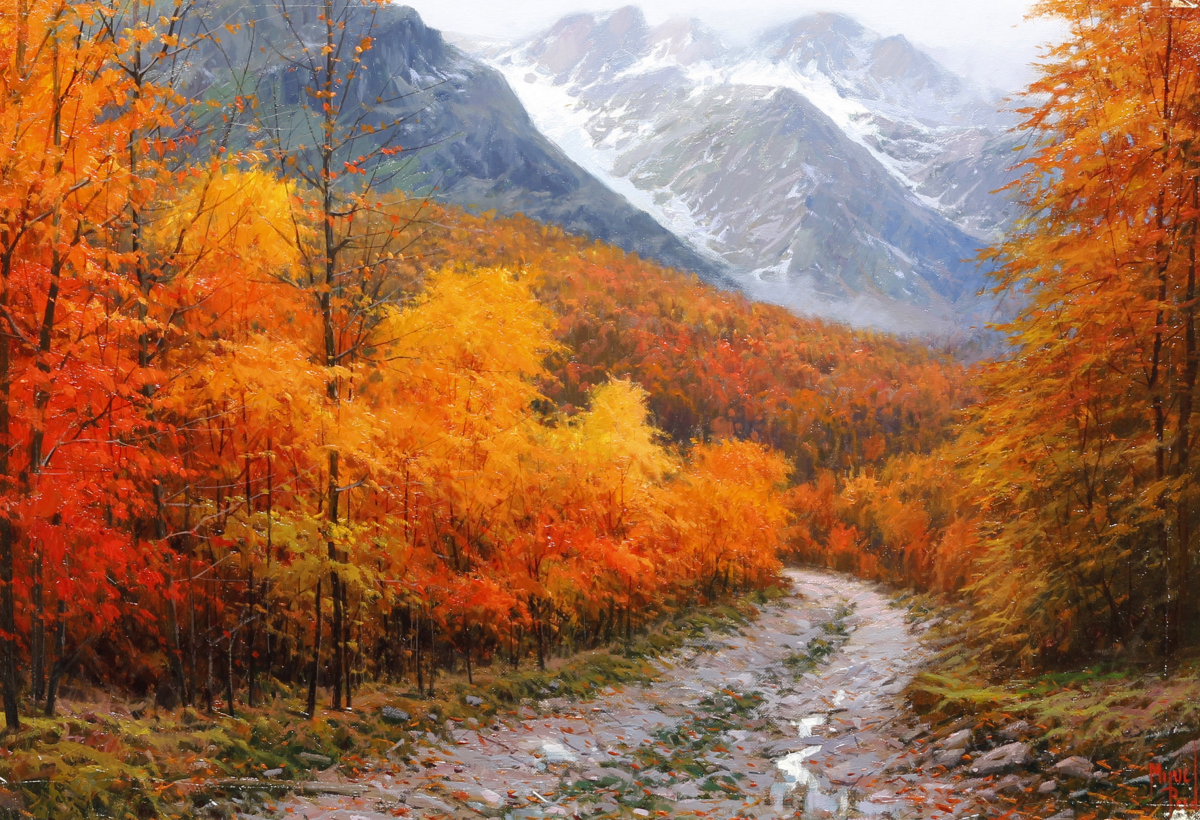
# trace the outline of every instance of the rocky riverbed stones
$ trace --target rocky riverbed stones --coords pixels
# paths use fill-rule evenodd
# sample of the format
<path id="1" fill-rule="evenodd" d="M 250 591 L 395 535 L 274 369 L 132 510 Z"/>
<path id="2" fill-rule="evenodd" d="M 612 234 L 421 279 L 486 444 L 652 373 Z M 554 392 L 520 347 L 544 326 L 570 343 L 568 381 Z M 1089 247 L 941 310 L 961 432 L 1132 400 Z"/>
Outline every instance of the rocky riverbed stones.
<path id="1" fill-rule="evenodd" d="M 1021 742 L 1013 742 L 993 749 L 972 762 L 969 770 L 972 775 L 979 776 L 986 776 L 1005 772 L 1028 765 L 1033 760 L 1029 746 Z"/>
<path id="2" fill-rule="evenodd" d="M 962 820 L 973 815 L 1002 813 L 1006 800 L 1035 783 L 1017 770 L 1031 762 L 1029 748 L 1017 741 L 983 754 L 972 752 L 973 724 L 965 720 L 950 737 L 930 742 L 899 695 L 928 655 L 917 639 L 921 629 L 877 587 L 831 572 L 791 571 L 797 595 L 765 607 L 759 618 L 733 634 L 709 634 L 658 663 L 660 678 L 650 685 L 606 689 L 592 702 L 579 702 L 556 696 L 518 706 L 497 721 L 439 726 L 439 731 L 410 734 L 403 757 L 396 746 L 383 768 L 357 778 L 368 792 L 360 798 L 333 795 L 285 801 L 274 815 L 313 820 L 381 820 L 393 817 L 402 799 L 409 818 L 553 818 L 705 817 L 714 820 L 800 816 L 817 818 L 852 815 L 870 820 Z M 842 646 L 802 672 L 784 661 L 838 629 L 838 623 L 855 625 Z M 331 768 L 320 776 L 336 781 L 339 770 Z"/>
<path id="3" fill-rule="evenodd" d="M 1072 756 L 1059 761 L 1051 767 L 1051 772 L 1058 776 L 1080 780 L 1088 780 L 1094 777 L 1094 767 L 1091 761 L 1079 756 Z"/>

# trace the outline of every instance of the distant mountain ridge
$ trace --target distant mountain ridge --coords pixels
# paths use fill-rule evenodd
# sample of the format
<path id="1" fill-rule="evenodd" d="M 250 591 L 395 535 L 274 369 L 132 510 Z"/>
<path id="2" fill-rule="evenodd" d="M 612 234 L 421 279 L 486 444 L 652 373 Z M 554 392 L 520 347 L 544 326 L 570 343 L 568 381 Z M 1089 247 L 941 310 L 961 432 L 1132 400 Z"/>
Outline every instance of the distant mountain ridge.
<path id="1" fill-rule="evenodd" d="M 748 48 L 732 49 L 696 20 L 676 20 L 650 27 L 639 8 L 628 7 L 606 14 L 574 14 L 519 44 L 476 47 L 476 52 L 503 73 L 543 133 L 581 165 L 715 262 L 727 264 L 739 287 L 753 297 L 840 320 L 902 332 L 945 332 L 987 321 L 993 306 L 977 295 L 985 281 L 974 256 L 1012 217 L 1007 198 L 990 193 L 1008 183 L 1014 138 L 1006 132 L 1012 120 L 997 111 L 998 103 L 899 36 L 880 37 L 844 15 L 816 14 L 767 31 Z"/>
<path id="2" fill-rule="evenodd" d="M 518 213 L 611 243 L 667 265 L 694 271 L 711 282 L 721 282 L 724 263 L 693 249 L 652 218 L 582 169 L 536 129 L 519 100 L 499 73 L 446 41 L 440 32 L 427 26 L 412 7 L 385 4 L 377 8 L 374 31 L 367 32 L 369 3 L 361 13 L 349 17 L 351 43 L 369 34 L 374 44 L 363 56 L 363 74 L 351 88 L 363 104 L 406 122 L 398 143 L 408 150 L 394 181 L 398 186 L 480 212 L 491 210 L 507 215 Z M 206 9 L 210 28 L 254 22 L 235 31 L 223 31 L 219 44 L 207 39 L 189 56 L 190 97 L 229 94 L 231 66 L 249 66 L 248 75 L 258 78 L 254 91 L 262 111 L 278 106 L 285 110 L 306 104 L 305 82 L 290 66 L 296 62 L 281 58 L 297 43 L 272 0 L 218 0 Z M 315 23 L 320 10 L 311 0 L 287 3 L 293 19 L 303 26 Z"/>

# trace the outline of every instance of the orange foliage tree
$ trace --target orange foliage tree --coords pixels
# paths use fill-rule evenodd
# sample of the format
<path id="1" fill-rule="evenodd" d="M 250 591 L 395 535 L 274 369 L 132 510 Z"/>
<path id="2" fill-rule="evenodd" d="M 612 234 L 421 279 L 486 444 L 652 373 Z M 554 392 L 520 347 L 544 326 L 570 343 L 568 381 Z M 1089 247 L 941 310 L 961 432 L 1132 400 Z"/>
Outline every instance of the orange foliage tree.
<path id="1" fill-rule="evenodd" d="M 1045 662 L 1073 653 L 1140 647 L 1171 655 L 1189 636 L 1184 627 L 1197 621 L 1192 582 L 1197 505 L 1192 448 L 1196 374 L 1196 259 L 1200 210 L 1200 112 L 1195 61 L 1200 51 L 1200 21 L 1165 1 L 1140 4 L 1047 0 L 1040 11 L 1065 23 L 1071 35 L 1051 52 L 1030 92 L 1026 126 L 1037 148 L 1020 187 L 1028 216 L 993 255 L 1000 265 L 999 287 L 1020 295 L 1026 307 L 1007 327 L 1013 353 L 986 368 L 982 381 L 985 396 L 956 451 L 981 511 L 985 553 L 975 568 L 975 593 L 984 608 L 984 632 L 1005 655 L 1028 662 Z"/>

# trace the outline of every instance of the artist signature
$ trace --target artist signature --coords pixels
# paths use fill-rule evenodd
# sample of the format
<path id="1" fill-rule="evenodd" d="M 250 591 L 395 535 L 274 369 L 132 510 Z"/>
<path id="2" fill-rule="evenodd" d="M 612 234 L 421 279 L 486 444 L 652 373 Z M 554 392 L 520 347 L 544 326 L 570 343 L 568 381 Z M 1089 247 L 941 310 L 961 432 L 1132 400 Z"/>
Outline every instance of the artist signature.
<path id="1" fill-rule="evenodd" d="M 1200 779 L 1200 755 L 1194 745 L 1192 754 L 1169 763 L 1159 762 L 1150 762 L 1148 769 L 1149 782 L 1153 797 L 1172 810 L 1200 811 L 1200 790 L 1196 787 Z"/>

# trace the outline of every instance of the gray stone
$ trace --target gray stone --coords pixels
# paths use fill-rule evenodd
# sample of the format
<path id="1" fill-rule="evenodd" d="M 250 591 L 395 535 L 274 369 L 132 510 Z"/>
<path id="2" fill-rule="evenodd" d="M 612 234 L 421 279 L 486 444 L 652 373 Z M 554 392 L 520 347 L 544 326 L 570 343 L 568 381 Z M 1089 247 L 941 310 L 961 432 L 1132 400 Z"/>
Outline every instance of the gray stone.
<path id="1" fill-rule="evenodd" d="M 410 713 L 392 706 L 384 706 L 381 710 L 381 715 L 383 722 L 391 724 L 400 724 L 409 722 L 411 719 Z"/>
<path id="2" fill-rule="evenodd" d="M 1190 757 L 1194 755 L 1200 756 L 1200 740 L 1193 740 L 1174 752 L 1168 755 L 1167 759 L 1172 761 L 1184 756 Z"/>
<path id="3" fill-rule="evenodd" d="M 1058 762 L 1051 767 L 1051 771 L 1057 775 L 1069 778 L 1087 780 L 1093 777 L 1094 766 L 1088 759 L 1078 756 L 1071 756 Z"/>
<path id="4" fill-rule="evenodd" d="M 999 793 L 1019 792 L 1024 790 L 1026 781 L 1014 774 L 1010 774 L 997 781 L 993 788 Z"/>
<path id="5" fill-rule="evenodd" d="M 328 766 L 332 765 L 333 760 L 326 756 L 318 754 L 306 752 L 301 752 L 296 756 L 300 759 L 313 765 Z"/>
<path id="6" fill-rule="evenodd" d="M 472 695 L 467 695 L 464 699 L 465 703 L 470 706 L 475 707 L 481 706 L 483 702 L 482 698 Z"/>
<path id="7" fill-rule="evenodd" d="M 1027 721 L 1019 720 L 1002 727 L 997 734 L 1003 739 L 1011 742 L 1019 740 L 1030 733 L 1031 727 Z"/>
<path id="8" fill-rule="evenodd" d="M 1046 819 L 1047 820 L 1074 820 L 1075 814 L 1074 809 L 1067 808 Z"/>
<path id="9" fill-rule="evenodd" d="M 979 776 L 986 776 L 990 774 L 996 774 L 1027 765 L 1031 759 L 1030 749 L 1025 743 L 1015 742 L 995 748 L 973 762 L 969 770 L 971 774 Z"/>
<path id="10" fill-rule="evenodd" d="M 931 756 L 931 763 L 936 766 L 942 766 L 948 768 L 952 768 L 964 763 L 963 759 L 963 751 L 960 749 L 949 749 L 945 750 L 937 751 Z"/>
<path id="11" fill-rule="evenodd" d="M 971 729 L 964 729 L 955 732 L 937 744 L 938 748 L 945 750 L 965 750 L 969 745 L 971 738 Z"/>
<path id="12" fill-rule="evenodd" d="M 450 805 L 439 799 L 431 795 L 419 792 L 413 792 L 409 797 L 408 804 L 415 807 L 428 809 L 450 815 L 454 813 L 453 809 Z"/>
<path id="13" fill-rule="evenodd" d="M 1051 779 L 1043 782 L 1037 787 L 1036 791 L 1040 794 L 1049 794 L 1057 791 L 1058 785 L 1056 780 Z"/>

